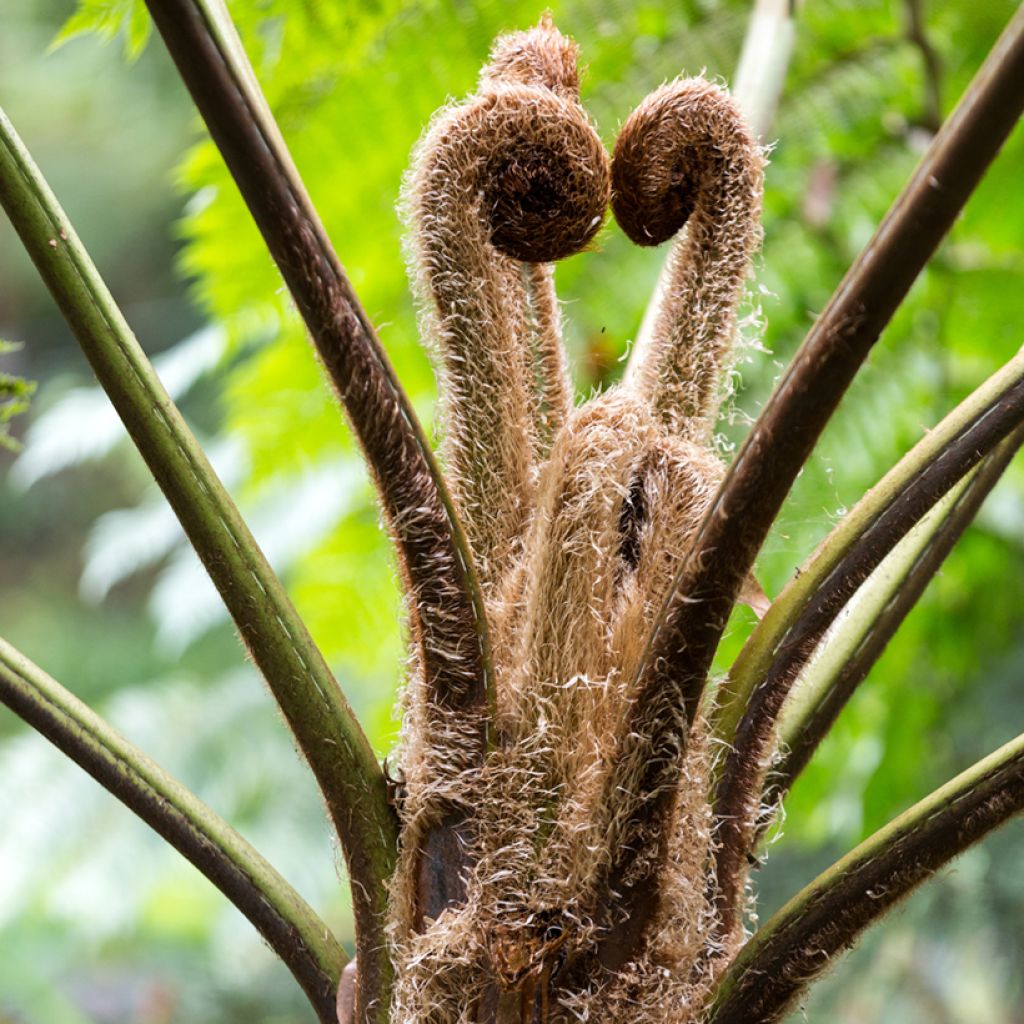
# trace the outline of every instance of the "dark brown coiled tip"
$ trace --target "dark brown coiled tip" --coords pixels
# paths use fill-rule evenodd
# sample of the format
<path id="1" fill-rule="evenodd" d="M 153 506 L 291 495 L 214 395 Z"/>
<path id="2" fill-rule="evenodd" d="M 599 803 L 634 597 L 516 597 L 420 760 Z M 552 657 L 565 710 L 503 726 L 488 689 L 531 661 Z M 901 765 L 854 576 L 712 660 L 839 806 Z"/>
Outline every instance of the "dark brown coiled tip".
<path id="1" fill-rule="evenodd" d="M 678 80 L 659 89 L 646 98 L 624 124 L 617 139 L 612 162 L 612 207 L 616 220 L 630 239 L 642 246 L 655 246 L 675 236 L 693 213 L 705 185 L 721 177 L 724 165 L 735 162 L 754 167 L 757 154 L 738 108 L 725 91 L 702 79 Z"/>
<path id="2" fill-rule="evenodd" d="M 578 106 L 561 100 L 545 89 L 518 89 L 496 97 L 492 120 L 495 125 L 494 142 L 483 171 L 483 213 L 491 227 L 490 241 L 498 250 L 515 259 L 532 263 L 554 262 L 580 251 L 591 241 L 603 223 L 609 201 L 610 177 L 608 158 L 600 139 Z"/>
<path id="3" fill-rule="evenodd" d="M 612 184 L 611 205 L 616 220 L 627 236 L 636 244 L 643 246 L 656 246 L 671 238 L 683 227 L 695 208 L 700 179 L 694 168 L 686 163 L 652 172 L 645 162 L 643 149 L 626 138 L 626 146 L 622 145 L 624 136 L 620 135 L 612 162 Z"/>
<path id="4" fill-rule="evenodd" d="M 694 153 L 685 150 L 680 152 L 673 138 L 672 125 L 666 122 L 671 116 L 671 107 L 651 107 L 646 102 L 629 117 L 618 136 L 612 161 L 612 186 L 611 205 L 617 222 L 631 240 L 640 246 L 656 246 L 671 238 L 683 227 L 695 208 L 702 168 Z"/>

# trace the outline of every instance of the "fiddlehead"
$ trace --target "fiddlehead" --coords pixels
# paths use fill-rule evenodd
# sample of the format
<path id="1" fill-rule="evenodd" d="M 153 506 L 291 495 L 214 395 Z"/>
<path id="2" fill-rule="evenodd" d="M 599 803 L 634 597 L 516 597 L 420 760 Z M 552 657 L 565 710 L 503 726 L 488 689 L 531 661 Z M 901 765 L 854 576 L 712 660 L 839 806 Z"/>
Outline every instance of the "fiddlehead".
<path id="1" fill-rule="evenodd" d="M 560 322 L 549 269 L 543 265 L 584 248 L 603 222 L 610 188 L 607 154 L 579 104 L 575 46 L 545 20 L 533 30 L 498 39 L 474 97 L 436 117 L 419 146 L 406 197 L 412 229 L 412 264 L 424 303 L 426 333 L 436 343 L 441 369 L 443 451 L 452 490 L 484 587 L 490 617 L 495 618 L 533 506 L 538 461 L 568 413 L 569 393 L 560 346 Z M 481 853 L 479 807 L 490 773 L 465 757 L 467 721 L 449 709 L 431 705 L 413 664 L 402 762 L 408 790 L 403 806 L 405 848 L 393 887 L 394 933 L 399 960 L 419 963 L 398 996 L 422 1004 L 421 984 L 432 989 L 443 983 L 427 964 L 452 936 L 432 924 L 472 899 L 473 864 Z"/>
<path id="2" fill-rule="evenodd" d="M 575 46 L 546 20 L 532 30 L 498 39 L 476 95 L 463 105 L 441 112 L 422 141 L 408 191 L 414 234 L 414 264 L 421 292 L 427 301 L 428 333 L 437 341 L 442 365 L 444 452 L 456 499 L 486 588 L 494 584 L 512 560 L 531 502 L 536 444 L 536 373 L 548 374 L 558 333 L 557 312 L 549 277 L 530 268 L 531 291 L 538 297 L 533 318 L 528 315 L 528 293 L 519 263 L 543 264 L 577 252 L 589 242 L 603 221 L 610 189 L 606 152 L 579 104 Z M 530 342 L 531 330 L 537 338 L 537 357 Z M 564 416 L 564 397 L 558 397 L 559 414 Z"/>
<path id="3" fill-rule="evenodd" d="M 612 167 L 612 205 L 617 221 L 629 237 L 639 245 L 657 245 L 687 228 L 674 244 L 666 293 L 648 345 L 636 352 L 627 372 L 627 383 L 648 396 L 657 415 L 671 431 L 700 442 L 709 440 L 717 409 L 719 384 L 726 366 L 735 327 L 735 309 L 751 257 L 759 243 L 763 159 L 736 105 L 723 90 L 702 79 L 683 79 L 662 86 L 641 103 L 622 128 L 615 149 Z"/>
<path id="4" fill-rule="evenodd" d="M 413 692 L 404 763 L 409 783 L 403 811 L 407 848 L 396 889 L 400 1013 L 464 1006 L 488 1019 L 495 999 L 498 1019 L 533 1020 L 536 998 L 591 1009 L 608 1021 L 645 1020 L 689 1007 L 708 983 L 708 960 L 699 956 L 714 916 L 704 881 L 711 845 L 706 748 L 698 735 L 686 747 L 689 717 L 673 691 L 644 689 L 636 684 L 648 634 L 724 470 L 707 440 L 717 386 L 734 323 L 733 309 L 757 233 L 760 158 L 729 100 L 705 83 L 684 83 L 659 91 L 627 125 L 667 132 L 653 140 L 654 156 L 620 143 L 621 201 L 635 187 L 647 206 L 633 202 L 631 232 L 652 234 L 647 215 L 683 202 L 662 238 L 693 214 L 675 299 L 696 302 L 703 332 L 693 345 L 678 345 L 669 334 L 649 356 L 650 385 L 617 387 L 573 412 L 550 268 L 544 263 L 582 247 L 600 223 L 610 176 L 599 143 L 578 105 L 574 50 L 546 21 L 530 32 L 498 41 L 475 98 L 440 115 L 424 140 L 410 185 L 416 264 L 443 370 L 445 453 L 456 499 L 482 573 L 495 639 L 498 717 L 494 746 L 480 772 L 462 762 L 459 721 L 424 705 Z M 630 160 L 660 160 L 666 138 L 688 185 L 651 198 L 648 172 Z M 744 173 L 750 187 L 726 212 L 747 228 L 747 239 L 730 240 L 720 198 L 733 196 Z M 722 158 L 720 137 L 736 127 L 748 161 Z M 704 374 L 692 387 L 674 384 L 673 376 L 691 371 L 687 359 Z M 587 963 L 603 977 L 599 993 L 585 980 Z"/>
<path id="5" fill-rule="evenodd" d="M 649 405 L 657 430 L 634 479 L 620 521 L 623 557 L 633 568 L 623 580 L 614 639 L 616 669 L 626 677 L 627 704 L 615 726 L 615 742 L 593 814 L 601 822 L 609 856 L 596 875 L 595 892 L 605 922 L 597 958 L 613 971 L 655 950 L 666 925 L 666 895 L 672 879 L 681 876 L 692 889 L 694 864 L 680 876 L 666 868 L 677 851 L 679 822 L 690 822 L 690 845 L 710 849 L 693 825 L 708 796 L 700 744 L 688 749 L 704 728 L 696 706 L 667 679 L 652 687 L 643 672 L 652 624 L 666 599 L 725 470 L 709 444 L 717 394 L 735 327 L 735 308 L 751 254 L 760 237 L 761 157 L 737 108 L 723 91 L 702 80 L 682 80 L 660 88 L 642 103 L 622 128 L 612 164 L 613 210 L 626 233 L 639 244 L 658 244 L 688 226 L 674 250 L 669 292 L 648 348 L 635 354 L 624 388 Z"/>

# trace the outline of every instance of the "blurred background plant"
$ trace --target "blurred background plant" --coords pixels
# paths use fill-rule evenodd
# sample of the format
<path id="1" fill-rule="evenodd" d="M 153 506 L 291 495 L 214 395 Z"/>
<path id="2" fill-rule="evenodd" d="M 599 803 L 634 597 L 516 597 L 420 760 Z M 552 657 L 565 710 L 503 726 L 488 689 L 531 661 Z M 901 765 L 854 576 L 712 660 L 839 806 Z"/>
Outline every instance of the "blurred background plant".
<path id="1" fill-rule="evenodd" d="M 256 231 L 158 43 L 151 45 L 142 0 L 3 0 L 0 94 L 124 309 L 288 587 L 384 756 L 396 737 L 395 696 L 402 669 L 401 614 L 387 546 L 358 456 Z M 5 222 L 0 225 L 0 338 L 25 345 L 0 349 L 0 420 L 25 403 L 18 377 L 39 383 L 29 413 L 5 424 L 23 450 L 0 449 L 0 619 L 3 635 L 86 699 L 245 833 L 345 937 L 347 902 L 317 795 L 254 671 L 246 665 L 221 605 Z M 582 0 L 449 3 L 235 0 L 232 11 L 306 183 L 414 402 L 428 418 L 434 387 L 406 284 L 396 203 L 411 146 L 434 109 L 469 90 L 494 34 L 533 22 L 546 6 L 583 47 L 584 99 L 609 145 L 621 120 L 652 87 L 682 70 L 729 79 L 743 37 L 749 5 L 727 0 Z M 300 993 L 246 923 L 194 870 L 46 742 L 0 711 L 0 1022 L 79 1024 L 306 1020 Z M 967 6 L 947 0 L 831 0 L 801 8 L 796 51 L 774 130 L 765 204 L 765 244 L 747 305 L 743 348 L 720 444 L 735 445 L 810 322 L 878 221 L 1015 5 L 999 0 Z M 1024 469 L 1008 473 L 788 799 L 788 821 L 758 879 L 766 914 L 836 855 L 925 792 L 1020 731 L 1023 721 Z M 1024 134 L 1018 129 L 863 371 L 798 484 L 759 563 L 759 576 L 772 596 L 840 515 L 928 427 L 1019 347 L 1024 316 L 1024 194 L 1019 186 Z M 886 922 L 812 994 L 805 1011 L 809 1021 L 1020 1021 L 1024 876 L 1017 870 L 1024 830 L 1017 822 L 966 855 Z M 657 274 L 661 253 L 635 248 L 611 225 L 595 248 L 558 266 L 580 394 L 615 380 Z M 751 625 L 738 615 L 719 657 L 727 665 Z"/>

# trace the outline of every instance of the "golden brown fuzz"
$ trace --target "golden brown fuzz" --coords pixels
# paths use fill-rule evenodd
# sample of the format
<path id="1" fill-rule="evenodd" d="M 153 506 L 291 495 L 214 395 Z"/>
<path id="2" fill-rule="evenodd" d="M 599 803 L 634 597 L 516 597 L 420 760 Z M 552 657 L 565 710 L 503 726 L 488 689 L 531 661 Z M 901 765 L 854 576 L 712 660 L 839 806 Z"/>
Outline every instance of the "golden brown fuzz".
<path id="1" fill-rule="evenodd" d="M 646 737 L 623 734 L 650 628 L 725 469 L 708 443 L 715 399 L 733 330 L 734 310 L 758 236 L 761 156 L 725 92 L 697 79 L 660 88 L 626 123 L 614 160 L 614 208 L 628 234 L 646 243 L 669 238 L 690 218 L 686 241 L 677 244 L 673 288 L 649 352 L 628 381 L 573 409 L 551 268 L 545 264 L 586 246 L 604 219 L 611 179 L 607 157 L 578 99 L 576 48 L 545 18 L 535 28 L 498 39 L 474 97 L 437 115 L 417 150 L 405 197 L 412 233 L 411 264 L 423 303 L 424 330 L 440 356 L 442 452 L 485 590 L 497 681 L 497 737 L 482 769 L 462 755 L 476 724 L 429 706 L 417 664 L 411 665 L 403 739 L 403 854 L 393 885 L 391 934 L 398 976 L 395 1019 L 406 1024 L 596 1020 L 610 1024 L 696 1021 L 711 981 L 714 899 L 706 881 L 713 850 L 708 797 L 708 757 L 701 718 L 688 742 L 666 834 L 624 833 L 626 817 L 646 793 L 609 801 L 606 789 L 626 772 L 624 790 L 643 775 Z M 629 869 L 639 877 L 657 862 L 661 894 L 634 952 L 614 966 L 602 944 L 618 924 L 615 892 L 601 886 L 623 841 L 642 850 Z M 424 855 L 421 837 L 450 815 L 466 866 L 456 899 L 431 904 L 431 876 L 444 852 Z"/>

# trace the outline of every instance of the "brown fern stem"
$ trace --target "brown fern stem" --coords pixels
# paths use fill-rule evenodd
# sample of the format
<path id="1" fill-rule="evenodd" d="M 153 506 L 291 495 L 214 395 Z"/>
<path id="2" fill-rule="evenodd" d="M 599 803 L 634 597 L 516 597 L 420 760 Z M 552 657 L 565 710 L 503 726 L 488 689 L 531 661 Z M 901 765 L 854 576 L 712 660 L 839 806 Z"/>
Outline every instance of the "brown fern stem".
<path id="1" fill-rule="evenodd" d="M 608 200 L 608 156 L 578 100 L 577 47 L 546 16 L 531 30 L 498 38 L 481 76 L 478 92 L 462 105 L 441 111 L 424 136 L 406 189 L 414 240 L 413 265 L 426 308 L 426 333 L 438 345 L 442 374 L 443 453 L 455 497 L 489 605 L 520 552 L 523 532 L 533 507 L 537 462 L 552 433 L 545 417 L 559 423 L 567 414 L 568 398 L 553 283 L 547 263 L 583 249 L 602 224 Z M 464 880 L 472 848 L 471 807 L 455 793 L 464 792 L 467 763 L 456 720 L 420 707 L 415 686 L 411 694 L 415 741 L 409 744 L 409 848 L 418 850 L 414 930 L 464 899 Z M 421 823 L 439 819 L 444 828 L 421 830 Z"/>
<path id="2" fill-rule="evenodd" d="M 621 129 L 612 164 L 613 208 L 620 226 L 637 244 L 655 245 L 687 229 L 674 244 L 665 293 L 650 341 L 631 361 L 625 391 L 649 406 L 664 436 L 650 447 L 645 475 L 628 507 L 625 558 L 634 565 L 616 644 L 627 679 L 643 654 L 644 625 L 662 600 L 721 474 L 718 461 L 706 446 L 717 408 L 717 389 L 735 329 L 735 307 L 752 252 L 760 238 L 761 156 L 737 107 L 723 90 L 701 79 L 685 79 L 663 86 L 640 104 Z M 594 809 L 599 821 L 608 818 L 611 858 L 593 887 L 605 934 L 596 957 L 603 968 L 618 969 L 634 956 L 658 900 L 657 871 L 665 853 L 665 827 L 650 831 L 646 823 L 671 819 L 687 724 L 684 707 L 664 692 L 639 694 L 625 730 L 617 729 L 616 752 Z M 656 857 L 650 857 L 651 838 L 662 847 Z"/>
<path id="3" fill-rule="evenodd" d="M 488 670 L 484 652 L 485 628 L 464 543 L 421 426 L 303 188 L 279 135 L 265 123 L 260 97 L 240 75 L 210 27 L 200 0 L 149 0 L 150 11 L 289 288 L 365 452 L 401 555 L 432 688 L 439 701 L 479 713 L 484 709 Z"/>
<path id="4" fill-rule="evenodd" d="M 739 109 L 725 91 L 702 79 L 684 79 L 667 84 L 647 97 L 624 124 L 617 141 L 612 165 L 613 211 L 624 232 L 639 245 L 656 245 L 678 234 L 669 260 L 664 293 L 649 342 L 630 360 L 626 382 L 648 398 L 653 410 L 671 431 L 701 442 L 709 440 L 716 416 L 721 380 L 735 333 L 735 310 L 749 262 L 761 239 L 762 157 Z"/>
<path id="5" fill-rule="evenodd" d="M 270 115 L 234 31 L 218 0 L 147 0 L 153 19 L 239 188 L 292 295 L 367 458 L 399 553 L 403 579 L 410 598 L 411 628 L 431 700 L 464 718 L 464 733 L 477 761 L 482 762 L 487 745 L 493 700 L 493 682 L 482 601 L 465 538 L 422 429 L 367 316 L 361 306 L 315 212 Z M 358 915 L 361 899 L 356 891 L 357 924 L 372 948 L 360 949 L 360 999 L 377 1000 L 375 1014 L 386 1013 L 387 980 L 371 967 L 381 963 L 380 920 Z"/>

